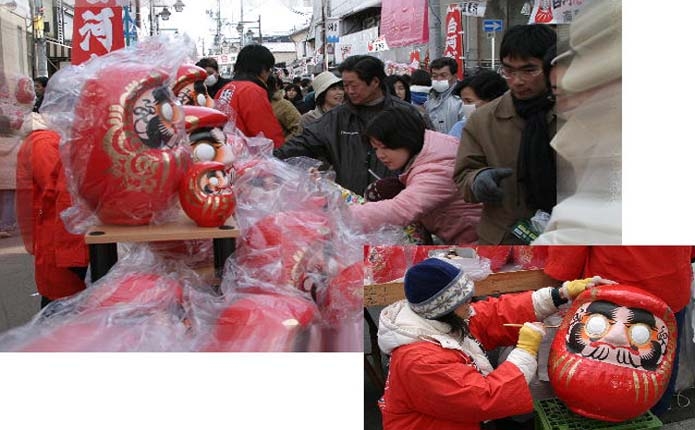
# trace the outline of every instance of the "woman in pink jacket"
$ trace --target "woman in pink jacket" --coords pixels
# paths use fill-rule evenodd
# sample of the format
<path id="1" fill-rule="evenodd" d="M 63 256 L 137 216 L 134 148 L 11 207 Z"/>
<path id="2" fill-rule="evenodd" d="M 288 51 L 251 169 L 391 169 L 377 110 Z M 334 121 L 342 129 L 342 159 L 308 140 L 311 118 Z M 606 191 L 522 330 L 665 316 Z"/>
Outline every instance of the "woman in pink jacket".
<path id="1" fill-rule="evenodd" d="M 377 114 L 369 123 L 365 132 L 379 160 L 391 171 L 399 172 L 398 180 L 406 187 L 393 198 L 352 206 L 350 210 L 362 228 L 368 232 L 387 224 L 405 226 L 419 221 L 428 232 L 437 236 L 446 244 L 467 244 L 477 241 L 476 226 L 480 218 L 482 205 L 467 203 L 458 192 L 452 178 L 458 143 L 454 137 L 425 129 L 425 124 L 420 116 L 398 105 L 394 105 Z"/>

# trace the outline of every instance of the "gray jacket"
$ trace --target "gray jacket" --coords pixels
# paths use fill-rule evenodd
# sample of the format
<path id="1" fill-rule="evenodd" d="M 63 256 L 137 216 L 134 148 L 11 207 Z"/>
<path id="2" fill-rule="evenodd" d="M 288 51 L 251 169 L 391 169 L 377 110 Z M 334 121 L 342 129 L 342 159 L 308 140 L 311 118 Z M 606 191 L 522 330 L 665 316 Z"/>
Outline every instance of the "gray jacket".
<path id="1" fill-rule="evenodd" d="M 292 138 L 273 152 L 275 156 L 282 159 L 298 156 L 306 156 L 320 160 L 327 164 L 332 166 L 336 173 L 336 183 L 362 196 L 366 188 L 375 179 L 370 170 L 380 177 L 393 176 L 395 172 L 390 172 L 377 158 L 363 131 L 371 118 L 386 107 L 395 104 L 402 104 L 415 111 L 415 107 L 393 96 L 387 94 L 381 104 L 374 106 L 357 106 L 347 102 L 327 112 L 317 120 L 307 125 L 301 135 Z"/>
<path id="2" fill-rule="evenodd" d="M 462 102 L 459 96 L 453 94 L 454 85 L 446 91 L 440 94 L 436 93 L 435 91 L 431 91 L 428 99 L 424 105 L 426 112 L 429 116 L 434 126 L 436 131 L 447 134 L 456 122 L 463 118 L 464 115 L 461 109 Z"/>

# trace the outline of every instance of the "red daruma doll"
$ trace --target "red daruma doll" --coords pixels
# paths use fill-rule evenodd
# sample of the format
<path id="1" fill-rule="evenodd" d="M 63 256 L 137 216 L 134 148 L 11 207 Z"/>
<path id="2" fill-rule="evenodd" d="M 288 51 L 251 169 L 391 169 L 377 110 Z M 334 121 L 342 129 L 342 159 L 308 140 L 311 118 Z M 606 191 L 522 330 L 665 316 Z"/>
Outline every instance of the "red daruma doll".
<path id="1" fill-rule="evenodd" d="M 101 69 L 85 83 L 76 107 L 71 139 L 69 143 L 70 171 L 80 196 L 105 224 L 141 225 L 150 223 L 157 214 L 175 205 L 179 183 L 190 161 L 190 156 L 180 144 L 185 140 L 184 125 L 184 110 L 176 101 L 167 84 L 168 74 L 163 70 L 142 64 L 122 63 Z"/>
<path id="2" fill-rule="evenodd" d="M 579 295 L 566 315 L 551 346 L 548 372 L 551 384 L 558 397 L 575 413 L 594 419 L 615 422 L 624 421 L 640 416 L 656 404 L 666 390 L 672 370 L 677 337 L 675 317 L 672 311 L 661 299 L 638 288 L 624 285 L 613 285 L 592 288 Z"/>

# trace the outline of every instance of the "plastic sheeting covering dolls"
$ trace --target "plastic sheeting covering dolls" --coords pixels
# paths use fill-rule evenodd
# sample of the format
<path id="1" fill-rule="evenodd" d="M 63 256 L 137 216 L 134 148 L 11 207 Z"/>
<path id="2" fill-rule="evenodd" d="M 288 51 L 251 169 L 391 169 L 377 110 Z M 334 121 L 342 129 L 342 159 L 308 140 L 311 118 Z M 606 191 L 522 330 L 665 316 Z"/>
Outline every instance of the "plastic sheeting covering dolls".
<path id="1" fill-rule="evenodd" d="M 52 77 L 52 91 L 47 93 L 42 105 L 49 127 L 61 133 L 61 153 L 71 191 L 77 202 L 66 218 L 69 230 L 77 233 L 98 222 L 108 224 L 140 225 L 167 219 L 173 216 L 179 183 L 191 160 L 186 133 L 186 106 L 182 107 L 175 98 L 170 86 L 179 65 L 192 55 L 194 43 L 188 38 L 169 39 L 162 36 L 139 43 L 131 49 L 118 50 L 103 56 L 94 58 L 79 66 L 65 67 Z"/>

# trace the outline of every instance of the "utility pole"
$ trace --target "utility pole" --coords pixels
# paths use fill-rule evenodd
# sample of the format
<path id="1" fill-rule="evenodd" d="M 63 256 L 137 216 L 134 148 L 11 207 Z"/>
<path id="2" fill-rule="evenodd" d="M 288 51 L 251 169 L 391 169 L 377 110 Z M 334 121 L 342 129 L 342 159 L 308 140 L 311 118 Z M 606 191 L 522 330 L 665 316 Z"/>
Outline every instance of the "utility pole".
<path id="1" fill-rule="evenodd" d="M 323 47 L 324 67 L 324 71 L 327 71 L 329 63 L 328 61 L 327 38 L 326 30 L 327 28 L 326 22 L 327 16 L 327 0 L 322 0 L 322 41 Z"/>
<path id="2" fill-rule="evenodd" d="M 46 42 L 44 34 L 44 9 L 42 0 L 29 0 L 30 14 L 32 21 L 32 35 L 34 44 L 35 64 L 36 76 L 42 77 L 48 77 L 48 66 L 46 48 Z"/>

